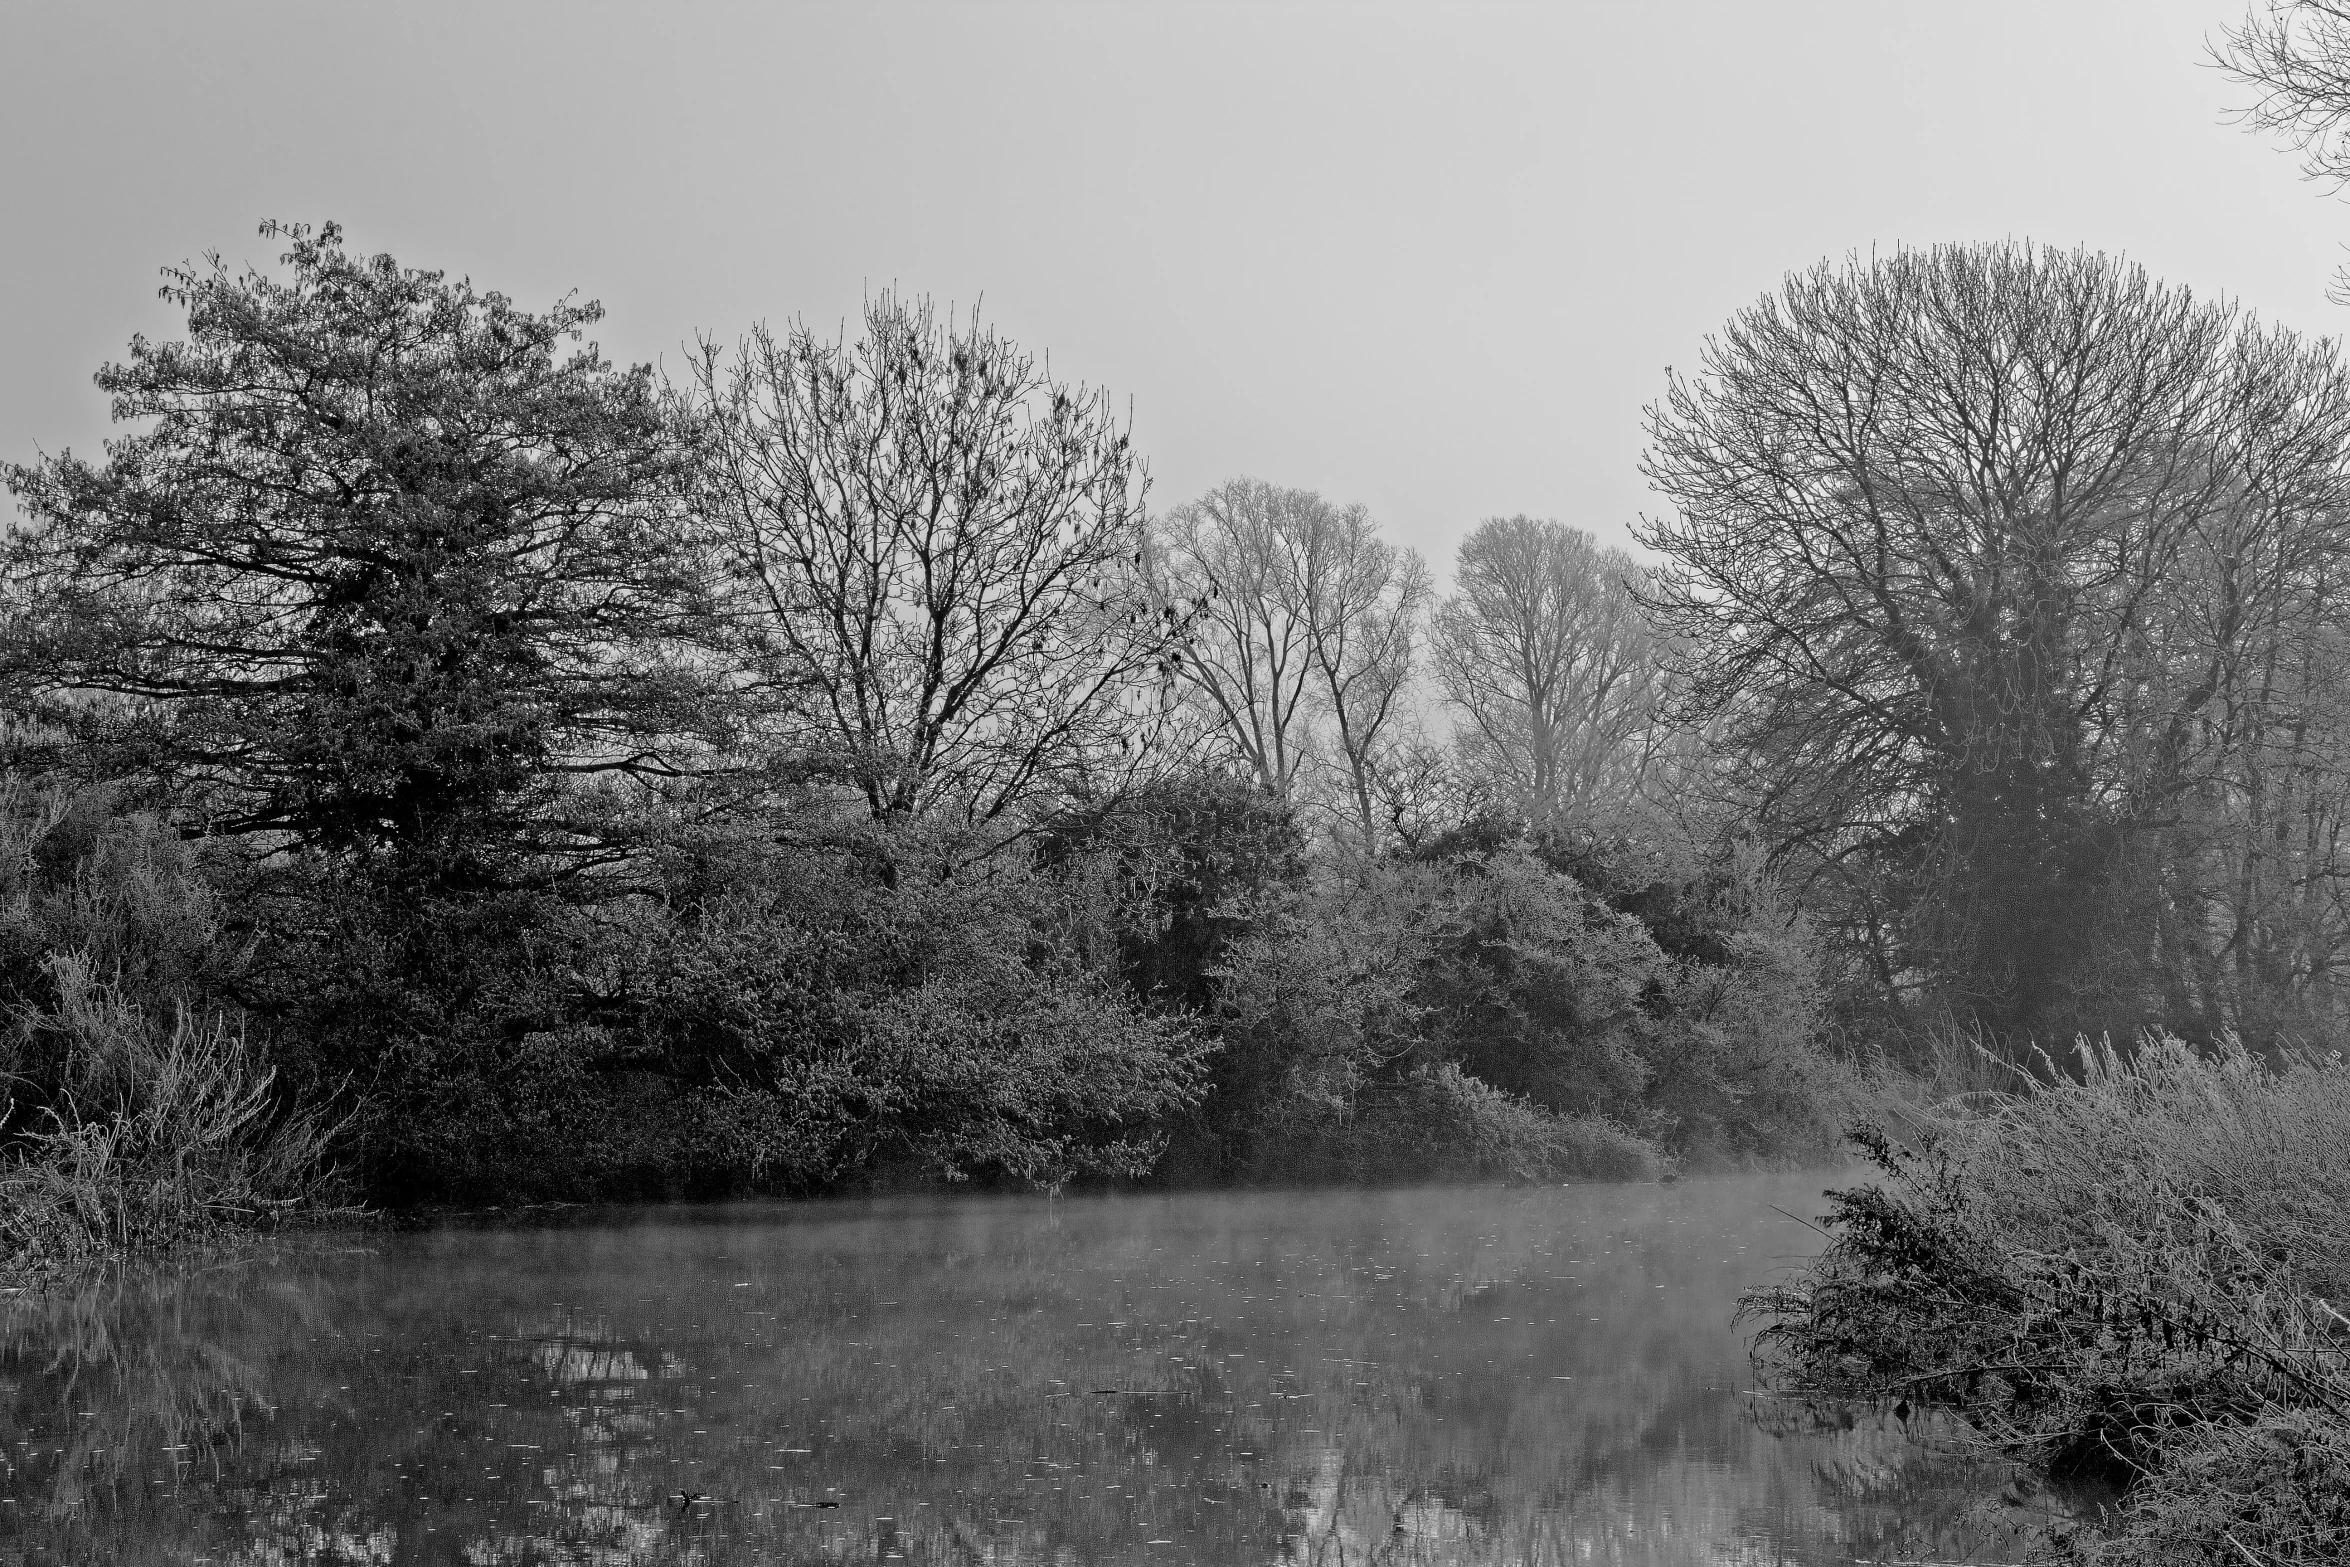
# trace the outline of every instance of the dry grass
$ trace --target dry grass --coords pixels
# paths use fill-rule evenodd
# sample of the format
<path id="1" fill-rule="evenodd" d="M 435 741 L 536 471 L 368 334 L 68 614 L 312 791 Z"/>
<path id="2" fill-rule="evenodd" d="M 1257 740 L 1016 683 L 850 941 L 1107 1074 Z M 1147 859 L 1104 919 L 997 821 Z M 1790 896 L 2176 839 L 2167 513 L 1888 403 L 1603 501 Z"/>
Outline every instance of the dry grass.
<path id="1" fill-rule="evenodd" d="M 205 1236 L 232 1227 L 275 1223 L 296 1211 L 320 1207 L 330 1181 L 324 1155 L 335 1129 L 315 1112 L 281 1104 L 270 1070 L 225 1019 L 180 1013 L 165 1025 L 96 977 L 86 957 L 52 957 L 46 966 L 58 998 L 55 1008 L 17 1017 L 18 1057 L 36 1052 L 44 1058 L 50 1101 L 0 1142 L 0 1273 L 35 1274 L 73 1268 L 103 1257 Z M 11 1100 L 0 1099 L 0 1128 L 17 1121 Z"/>

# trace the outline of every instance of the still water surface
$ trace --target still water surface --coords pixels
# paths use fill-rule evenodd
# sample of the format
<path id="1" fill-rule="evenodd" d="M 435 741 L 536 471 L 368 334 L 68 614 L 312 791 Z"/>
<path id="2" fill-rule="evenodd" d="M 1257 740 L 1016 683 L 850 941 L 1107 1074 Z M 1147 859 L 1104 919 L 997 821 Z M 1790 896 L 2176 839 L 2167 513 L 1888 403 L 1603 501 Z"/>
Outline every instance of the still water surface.
<path id="1" fill-rule="evenodd" d="M 1880 1419 L 1818 1429 L 1755 1399 L 1732 1314 L 1736 1292 L 1815 1249 L 1820 1176 L 1646 1186 L 1087 1198 L 930 1198 L 603 1212 L 552 1228 L 465 1227 L 297 1242 L 0 1302 L 0 1562 L 421 1563 L 886 1562 L 984 1564 L 1822 1563 L 2014 1559 L 2022 1521 L 1992 1500 L 2002 1479 L 1914 1445 Z"/>

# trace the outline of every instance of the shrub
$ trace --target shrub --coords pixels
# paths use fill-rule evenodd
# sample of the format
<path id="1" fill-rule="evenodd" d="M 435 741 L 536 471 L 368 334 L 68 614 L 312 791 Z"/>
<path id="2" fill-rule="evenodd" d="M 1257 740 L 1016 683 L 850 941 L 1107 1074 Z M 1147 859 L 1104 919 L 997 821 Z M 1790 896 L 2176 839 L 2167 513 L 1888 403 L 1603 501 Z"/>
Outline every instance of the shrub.
<path id="1" fill-rule="evenodd" d="M 1517 847 L 1448 866 L 1441 886 L 1445 901 L 1442 935 L 1419 994 L 1442 1036 L 1436 1051 L 1485 1081 L 1558 1111 L 1579 1114 L 1636 1111 L 1652 1077 L 1641 1046 L 1650 1030 L 1649 998 L 1666 983 L 1670 964 L 1637 919 L 1614 910 L 1575 878 L 1547 867 L 1528 849 Z"/>
<path id="2" fill-rule="evenodd" d="M 2203 1055 L 2172 1038 L 2149 1038 L 2134 1055 L 2084 1043 L 2077 1066 L 1996 1103 L 1916 1113 L 1903 1146 L 1876 1130 L 1861 1137 L 1886 1179 L 1833 1197 L 1829 1247 L 1792 1282 L 1750 1293 L 1742 1310 L 1766 1323 L 1756 1342 L 1759 1368 L 1781 1386 L 1820 1395 L 1889 1401 L 1897 1414 L 1941 1407 L 1962 1417 L 1977 1442 L 2057 1479 L 2120 1485 L 2129 1499 L 2110 1535 L 2083 1534 L 2066 1548 L 2109 1562 L 2244 1559 L 2221 1539 L 2223 1518 L 2276 1520 L 2268 1560 L 2340 1560 L 2350 1543 L 2329 1503 L 2328 1476 L 2350 1436 L 2350 1324 L 2329 1306 L 2350 1275 L 2350 1073 L 2336 1057 L 2266 1063 L 2230 1041 Z M 2211 1485 L 2250 1487 L 2226 1501 Z"/>
<path id="3" fill-rule="evenodd" d="M 1254 1173 L 1263 1179 L 1380 1180 L 1404 1173 L 1419 1179 L 1530 1182 L 1653 1179 L 1672 1163 L 1654 1143 L 1603 1117 L 1562 1115 L 1495 1088 L 1448 1062 L 1418 1067 L 1401 1081 L 1366 1092 L 1341 1113 L 1332 1108 L 1292 1117 L 1278 1138 L 1260 1146 Z"/>
<path id="4" fill-rule="evenodd" d="M 2241 1424 L 2200 1426 L 2177 1438 L 2163 1465 L 2134 1488 L 2110 1530 L 2076 1530 L 2054 1548 L 2063 1558 L 2093 1567 L 2242 1567 L 2249 1561 L 2269 1567 L 2313 1567 L 2350 1560 L 2350 1420 L 2323 1410 L 2279 1408 Z"/>
<path id="5" fill-rule="evenodd" d="M 1685 883 L 1647 882 L 1639 898 L 1674 934 L 1679 951 L 1663 950 L 1645 922 L 1521 842 L 1453 858 L 1338 867 L 1313 884 L 1259 898 L 1217 969 L 1212 1021 L 1220 1044 L 1199 1136 L 1182 1151 L 1210 1171 L 1276 1171 L 1286 1178 L 1409 1178 L 1463 1173 L 1648 1171 L 1659 1157 L 1738 1163 L 1826 1157 L 1835 1145 L 1823 1107 L 1851 1098 L 1852 1084 L 1814 1046 L 1820 995 L 1809 936 L 1751 864 Z M 1549 1148 L 1564 1125 L 1613 1128 L 1584 1153 L 1450 1155 L 1460 1095 L 1431 1087 L 1442 1078 L 1548 1118 L 1537 1141 Z M 1406 1113 L 1431 1116 L 1437 1135 L 1400 1135 L 1397 1122 Z M 1477 1123 L 1512 1148 L 1498 1111 Z"/>
<path id="6" fill-rule="evenodd" d="M 53 1010 L 20 1009 L 12 1021 L 11 1057 L 40 1059 L 59 1088 L 45 1109 L 18 1122 L 0 1153 L 0 1269 L 71 1267 L 116 1251 L 162 1245 L 318 1206 L 326 1188 L 325 1153 L 333 1131 L 314 1112 L 283 1113 L 273 1094 L 274 1070 L 262 1064 L 246 1039 L 217 1014 L 201 1019 L 183 1009 L 166 1025 L 96 978 L 86 957 L 62 954 L 43 962 L 58 997 Z M 0 1102 L 0 1124 L 16 1121 L 13 1103 Z"/>
<path id="7" fill-rule="evenodd" d="M 681 886 L 664 922 L 650 931 L 640 979 L 647 993 L 639 1034 L 664 1071 L 687 1088 L 708 1129 L 693 1157 L 741 1182 L 805 1189 L 900 1172 L 947 1179 L 998 1178 L 1051 1186 L 1080 1175 L 1141 1175 L 1158 1155 L 1164 1121 L 1198 1097 L 1203 1044 L 1183 1017 L 1150 1012 L 1073 953 L 1055 913 L 1056 887 L 1015 857 L 959 867 L 915 827 L 879 827 L 843 848 L 758 853 L 722 885 Z"/>
<path id="8" fill-rule="evenodd" d="M 1280 1150 L 1301 1135 L 1300 1127 L 1344 1125 L 1364 1089 L 1406 1072 L 1425 1041 L 1425 1008 L 1418 995 L 1429 962 L 1438 908 L 1433 875 L 1416 869 L 1365 867 L 1359 873 L 1315 888 L 1263 898 L 1217 968 L 1213 1020 L 1219 1045 L 1202 1123 L 1219 1162 L 1230 1171 L 1264 1165 L 1268 1154 L 1294 1176 Z M 1405 1161 L 1385 1170 L 1353 1169 L 1351 1174 L 1408 1178 L 1419 1171 Z"/>
<path id="9" fill-rule="evenodd" d="M 1628 874 L 1610 873 L 1594 853 L 1575 857 L 1571 875 L 1545 845 L 1521 845 L 1455 862 L 1447 882 L 1452 910 L 1421 998 L 1436 1021 L 1437 1052 L 1495 1084 L 1562 1113 L 1611 1115 L 1690 1160 L 1730 1163 L 1822 1159 L 1834 1150 L 1834 1130 L 1822 1110 L 1850 1095 L 1843 1074 L 1816 1049 L 1822 994 L 1810 930 L 1782 902 L 1753 859 L 1735 854 L 1719 867 L 1673 879 L 1624 852 Z"/>
<path id="10" fill-rule="evenodd" d="M 303 1086 L 356 1085 L 364 1102 L 347 1130 L 348 1153 L 371 1198 L 399 1206 L 431 1201 L 499 1202 L 669 1195 L 676 1154 L 652 1145 L 674 1131 L 642 1074 L 659 1065 L 630 1033 L 631 1008 L 611 1004 L 628 964 L 633 935 L 624 908 L 551 890 L 509 890 L 468 897 L 442 896 L 308 860 L 281 868 L 279 905 L 266 918 L 283 936 L 258 961 L 253 989 L 276 1023 L 282 1061 Z"/>
<path id="11" fill-rule="evenodd" d="M 76 1264 L 115 1250 L 159 1245 L 233 1226 L 270 1222 L 321 1202 L 329 1186 L 325 1155 L 334 1128 L 282 1090 L 259 1042 L 217 997 L 235 978 L 241 954 L 220 929 L 217 904 L 187 847 L 149 816 L 118 811 L 108 791 L 71 789 L 8 772 L 0 775 L 0 1024 L 0 1271 L 43 1270 Z"/>
<path id="12" fill-rule="evenodd" d="M 1298 888 L 1305 879 L 1304 836 L 1290 807 L 1242 779 L 1205 771 L 1181 773 L 1115 797 L 1067 810 L 1049 822 L 1038 840 L 1037 862 L 1058 884 L 1058 914 L 1072 946 L 1100 970 L 1116 972 L 1147 1006 L 1204 1013 L 1215 1005 L 1215 975 L 1261 910 Z"/>

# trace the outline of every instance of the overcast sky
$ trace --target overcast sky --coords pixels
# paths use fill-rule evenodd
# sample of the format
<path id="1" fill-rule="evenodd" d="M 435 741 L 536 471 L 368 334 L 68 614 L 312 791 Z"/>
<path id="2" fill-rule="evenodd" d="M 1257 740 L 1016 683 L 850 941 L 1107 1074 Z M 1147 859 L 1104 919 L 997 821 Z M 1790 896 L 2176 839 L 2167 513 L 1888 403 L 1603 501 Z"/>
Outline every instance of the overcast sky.
<path id="1" fill-rule="evenodd" d="M 2323 297 L 2350 231 L 2350 208 L 2299 181 L 2292 157 L 2222 120 L 2241 93 L 2203 63 L 2205 40 L 2241 12 L 2226 0 L 1549 0 L 1541 5 L 873 4 L 254 5 L 0 2 L 0 456 L 96 445 L 107 424 L 89 373 L 136 332 L 171 333 L 155 269 L 208 250 L 269 263 L 258 220 L 342 221 L 357 247 L 470 276 L 536 306 L 571 288 L 605 303 L 608 352 L 675 363 L 689 337 L 799 316 L 830 327 L 888 285 L 964 304 L 1130 407 L 1160 507 L 1243 473 L 1361 502 L 1441 567 L 1480 516 L 1521 511 L 1564 518 L 1613 539 L 1652 499 L 1637 475 L 1641 409 L 1726 317 L 1796 267 L 1874 247 L 2018 236 L 2127 253 L 2164 277 L 2326 335 L 2350 317 Z"/>

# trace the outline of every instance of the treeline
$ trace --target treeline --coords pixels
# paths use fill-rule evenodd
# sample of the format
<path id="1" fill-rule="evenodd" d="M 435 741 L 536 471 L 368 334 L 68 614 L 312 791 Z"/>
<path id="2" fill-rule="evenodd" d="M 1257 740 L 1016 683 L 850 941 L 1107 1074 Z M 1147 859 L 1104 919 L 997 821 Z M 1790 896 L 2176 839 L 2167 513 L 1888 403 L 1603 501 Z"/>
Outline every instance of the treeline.
<path id="1" fill-rule="evenodd" d="M 1805 929 L 1751 851 L 1597 805 L 1624 774 L 1610 747 L 1656 674 L 1617 558 L 1558 524 L 1486 524 L 1431 629 L 1429 574 L 1355 510 L 1248 481 L 1153 517 L 1137 453 L 1100 393 L 1060 382 L 986 326 L 885 297 L 841 337 L 760 330 L 667 381 L 579 342 L 598 310 L 570 300 L 537 314 L 466 282 L 350 252 L 335 229 L 289 230 L 276 274 L 205 264 L 168 273 L 187 331 L 98 374 L 126 431 L 96 463 L 66 453 L 7 471 L 24 516 L 7 541 L 5 895 L 8 1239 L 19 1252 L 111 1244 L 303 1201 L 324 1164 L 372 1202 L 501 1201 L 824 1188 L 875 1181 L 1640 1175 L 1684 1159 L 1783 1159 L 1821 1149 L 1818 965 Z M 1624 696 L 1594 703 L 1578 688 L 1593 654 L 1622 665 Z M 1491 652 L 1514 636 L 1554 642 L 1515 685 Z M 1451 744 L 1433 690 L 1459 691 L 1464 730 Z"/>
<path id="2" fill-rule="evenodd" d="M 137 1189 L 100 1233 L 267 1210 L 328 1164 L 382 1203 L 819 1189 L 875 1180 L 1267 1179 L 1614 1174 L 1823 1154 L 1852 1085 L 1963 1033 L 1999 1045 L 2152 1024 L 2267 1043 L 2330 1028 L 2341 1004 L 2339 609 L 2350 391 L 2333 353 L 2095 256 L 2014 246 L 1942 248 L 1814 269 L 1740 314 L 1650 414 L 1651 565 L 1554 521 L 1491 518 L 1464 539 L 1447 593 L 1359 507 L 1248 479 L 1154 513 L 1139 456 L 1104 393 L 1063 382 L 983 324 L 886 296 L 833 338 L 801 326 L 703 346 L 679 378 L 610 365 L 583 337 L 598 309 L 569 299 L 545 311 L 346 247 L 331 228 L 287 231 L 277 274 L 206 264 L 166 275 L 187 330 L 98 373 L 125 431 L 96 463 L 65 454 L 14 467 L 0 661 L 7 716 L 0 919 L 9 1241 L 91 1232 L 91 1193 Z"/>

